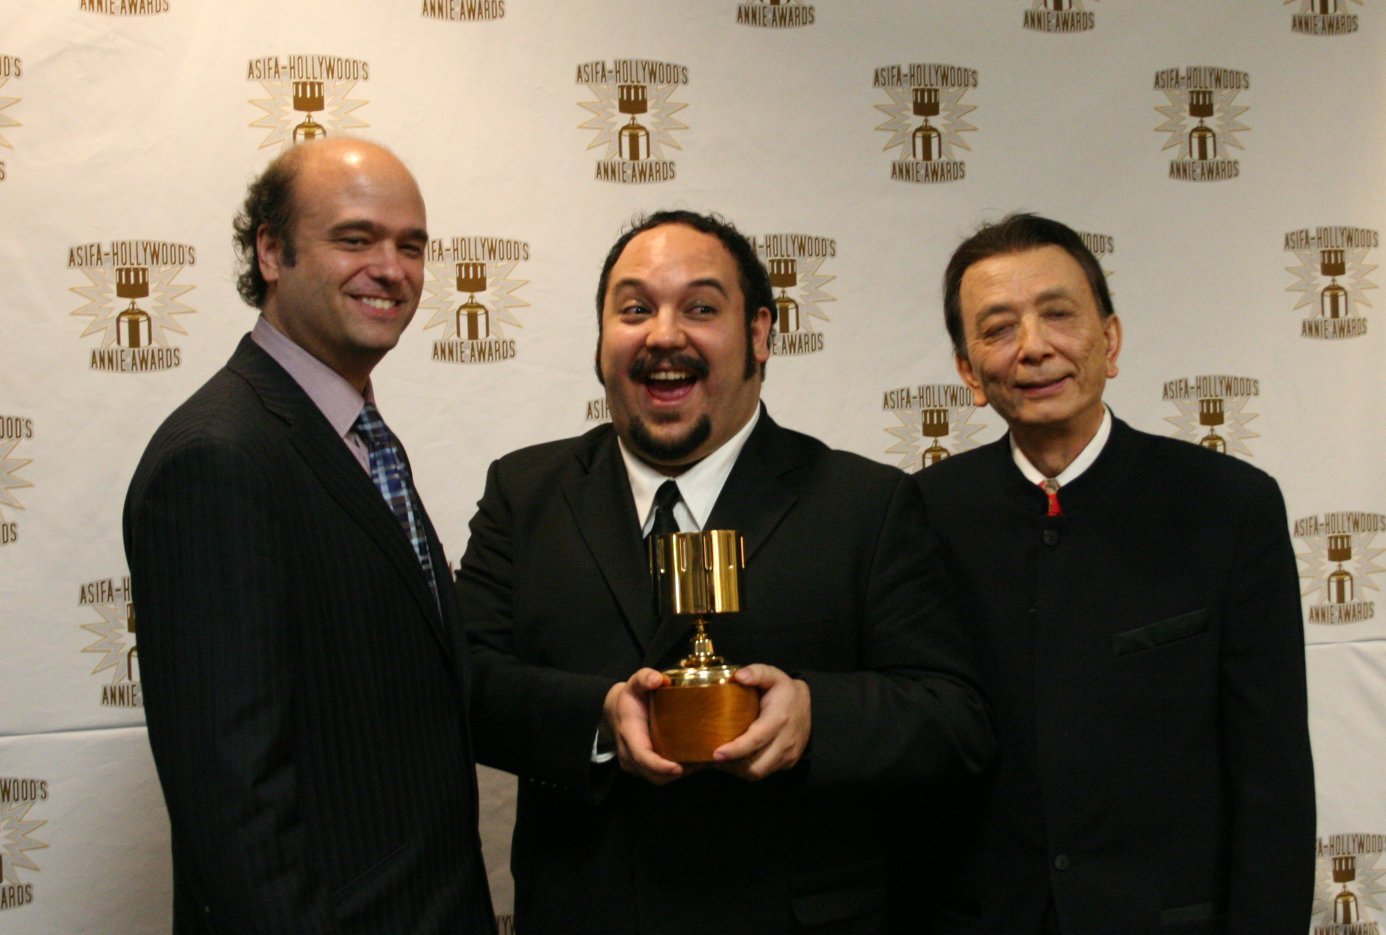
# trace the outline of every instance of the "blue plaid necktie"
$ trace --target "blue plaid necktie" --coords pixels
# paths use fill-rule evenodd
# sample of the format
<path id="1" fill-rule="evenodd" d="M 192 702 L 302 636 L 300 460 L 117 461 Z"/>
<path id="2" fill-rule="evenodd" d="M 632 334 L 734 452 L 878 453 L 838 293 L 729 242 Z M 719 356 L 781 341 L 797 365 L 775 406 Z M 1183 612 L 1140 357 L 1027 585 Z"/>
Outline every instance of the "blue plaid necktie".
<path id="1" fill-rule="evenodd" d="M 402 448 L 397 438 L 384 422 L 374 403 L 366 402 L 353 427 L 360 438 L 366 443 L 371 477 L 382 496 L 397 518 L 427 577 L 436 601 L 438 597 L 437 587 L 426 535 L 423 513 Z"/>

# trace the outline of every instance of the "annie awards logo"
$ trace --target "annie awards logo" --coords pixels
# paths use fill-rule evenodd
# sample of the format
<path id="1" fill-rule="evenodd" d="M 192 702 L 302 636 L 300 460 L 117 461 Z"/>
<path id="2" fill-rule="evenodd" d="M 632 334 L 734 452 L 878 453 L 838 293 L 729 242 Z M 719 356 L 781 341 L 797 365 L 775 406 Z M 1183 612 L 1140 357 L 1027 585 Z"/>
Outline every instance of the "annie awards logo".
<path id="1" fill-rule="evenodd" d="M 1230 151 L 1243 149 L 1244 145 L 1238 135 L 1251 129 L 1240 120 L 1250 107 L 1237 102 L 1239 94 L 1251 86 L 1247 72 L 1211 66 L 1191 66 L 1186 68 L 1168 68 L 1155 73 L 1154 89 L 1164 93 L 1167 103 L 1154 108 L 1167 119 L 1155 128 L 1155 132 L 1168 134 L 1163 150 L 1177 150 L 1169 165 L 1169 178 L 1184 181 L 1207 182 L 1228 180 L 1240 176 L 1239 160 L 1231 157 Z"/>
<path id="2" fill-rule="evenodd" d="M 971 420 L 977 409 L 972 392 L 966 385 L 960 384 L 935 384 L 896 388 L 883 392 L 882 409 L 892 413 L 897 421 L 884 429 L 896 439 L 885 453 L 898 456 L 897 467 L 910 472 L 929 467 L 953 455 L 977 447 L 972 437 L 985 426 Z"/>
<path id="3" fill-rule="evenodd" d="M 530 305 L 515 293 L 529 281 L 514 275 L 520 264 L 530 259 L 530 245 L 525 241 L 487 236 L 458 236 L 431 240 L 427 249 L 425 295 L 419 305 L 432 313 L 423 328 L 442 330 L 432 347 L 433 361 L 462 364 L 490 363 L 515 359 L 518 344 L 511 330 L 523 327 L 515 312 Z"/>
<path id="4" fill-rule="evenodd" d="M 836 300 L 823 289 L 834 277 L 823 270 L 826 261 L 836 256 L 836 240 L 824 236 L 784 233 L 751 236 L 751 241 L 758 255 L 767 266 L 772 288 L 775 292 L 772 351 L 775 356 L 791 356 L 815 353 L 824 350 L 824 335 L 819 327 L 830 320 L 823 308 L 823 304 Z"/>
<path id="5" fill-rule="evenodd" d="M 250 103 L 264 112 L 248 126 L 268 131 L 259 148 L 278 148 L 281 152 L 296 144 L 369 126 L 354 113 L 368 102 L 353 97 L 358 83 L 369 80 L 370 67 L 367 61 L 337 56 L 314 54 L 291 54 L 286 56 L 265 56 L 249 60 L 245 78 L 260 85 L 267 97 L 251 99 Z"/>
<path id="6" fill-rule="evenodd" d="M 1296 33 L 1320 36 L 1333 36 L 1349 34 L 1358 31 L 1358 15 L 1346 12 L 1351 2 L 1361 6 L 1363 0 L 1284 0 L 1284 5 L 1294 5 L 1297 9 L 1291 19 L 1291 30 Z"/>
<path id="7" fill-rule="evenodd" d="M 30 482 L 19 476 L 18 472 L 30 463 L 32 459 L 16 457 L 16 453 L 21 443 L 33 438 L 33 422 L 30 418 L 11 415 L 0 416 L 0 547 L 16 542 L 19 536 L 19 524 L 13 517 L 13 511 L 26 509 L 14 491 L 33 486 Z"/>
<path id="8" fill-rule="evenodd" d="M 13 149 L 13 145 L 7 137 L 5 131 L 23 124 L 5 111 L 18 102 L 21 98 L 0 94 L 0 148 Z M 0 93 L 9 82 L 22 76 L 22 60 L 15 56 L 0 54 Z M 5 160 L 0 160 L 0 183 L 7 178 L 7 166 Z"/>
<path id="9" fill-rule="evenodd" d="M 1087 9 L 1087 5 L 1097 0 L 1029 0 L 1031 7 L 1024 12 L 1023 27 L 1035 31 L 1057 33 L 1087 31 L 1095 28 L 1095 13 Z"/>
<path id="10" fill-rule="evenodd" d="M 70 315 L 89 320 L 80 337 L 97 337 L 99 345 L 91 350 L 89 368 L 96 371 L 138 373 L 168 370 L 181 364 L 180 349 L 172 343 L 172 335 L 187 335 L 178 317 L 196 312 L 181 300 L 195 286 L 176 281 L 185 268 L 196 263 L 196 249 L 193 245 L 151 240 L 119 240 L 75 245 L 68 250 L 68 268 L 81 272 L 87 284 L 69 288 L 86 301 Z"/>
<path id="11" fill-rule="evenodd" d="M 1297 278 L 1286 290 L 1300 294 L 1294 310 L 1304 310 L 1305 317 L 1301 321 L 1301 337 L 1326 340 L 1360 337 L 1367 333 L 1368 320 L 1362 314 L 1362 308 L 1372 307 L 1367 292 L 1378 287 L 1367 277 L 1378 267 L 1369 262 L 1370 251 L 1380 245 L 1378 232 L 1371 229 L 1347 226 L 1322 226 L 1289 231 L 1284 237 L 1284 249 L 1294 254 L 1299 263 L 1285 269 Z"/>
<path id="12" fill-rule="evenodd" d="M 875 128 L 891 135 L 882 150 L 898 150 L 891 163 L 890 176 L 893 180 L 916 183 L 939 183 L 963 180 L 966 168 L 960 152 L 972 150 L 962 135 L 978 129 L 964 118 L 977 108 L 962 101 L 967 92 L 978 85 L 978 72 L 974 69 L 942 64 L 916 63 L 907 65 L 890 65 L 875 69 L 872 85 L 888 94 L 890 103 L 874 105 L 890 119 Z"/>
<path id="13" fill-rule="evenodd" d="M 1172 437 L 1193 443 L 1216 452 L 1251 457 L 1252 453 L 1246 442 L 1260 436 L 1247 426 L 1258 414 L 1249 410 L 1248 405 L 1259 393 L 1259 380 L 1251 377 L 1222 375 L 1204 375 L 1170 380 L 1163 385 L 1162 399 L 1175 405 L 1178 414 L 1164 419 L 1176 427 Z"/>
<path id="14" fill-rule="evenodd" d="M 423 18 L 453 21 L 486 21 L 502 18 L 505 14 L 505 0 L 423 0 L 422 9 Z"/>
<path id="15" fill-rule="evenodd" d="M 97 620 L 80 625 L 97 640 L 81 651 L 100 655 L 90 673 L 94 676 L 106 674 L 101 687 L 100 704 L 107 707 L 143 708 L 138 652 L 135 641 L 137 624 L 129 576 L 119 579 L 109 578 L 93 580 L 79 585 L 78 606 L 89 608 Z"/>
<path id="16" fill-rule="evenodd" d="M 791 28 L 812 25 L 815 20 L 815 6 L 796 0 L 754 0 L 754 2 L 745 2 L 737 4 L 736 23 L 743 25 L 770 28 Z"/>
<path id="17" fill-rule="evenodd" d="M 1305 544 L 1309 550 L 1295 554 L 1301 564 L 1300 575 L 1303 595 L 1308 601 L 1308 623 L 1327 625 L 1356 624 L 1375 617 L 1374 601 L 1367 599 L 1367 592 L 1379 590 L 1373 576 L 1386 570 L 1374 561 L 1386 548 L 1373 548 L 1373 540 L 1386 526 L 1386 515 L 1361 512 L 1334 512 L 1294 520 L 1293 535 Z"/>
<path id="18" fill-rule="evenodd" d="M 1340 833 L 1318 839 L 1316 851 L 1316 877 L 1310 935 L 1380 935 L 1379 922 L 1385 913 L 1381 898 L 1386 892 L 1386 869 L 1383 865 L 1383 854 L 1386 850 L 1386 834 L 1364 833 Z"/>
<path id="19" fill-rule="evenodd" d="M 610 421 L 610 413 L 608 401 L 604 396 L 585 401 L 584 423 L 596 424 Z"/>
<path id="20" fill-rule="evenodd" d="M 47 821 L 31 817 L 33 806 L 49 798 L 49 781 L 45 779 L 0 776 L 0 912 L 31 905 L 35 899 L 35 887 L 32 876 L 41 870 L 31 852 L 49 846 L 32 835 Z"/>
<path id="21" fill-rule="evenodd" d="M 79 0 L 79 11 L 114 16 L 139 16 L 165 13 L 169 12 L 170 6 L 169 0 Z"/>
<path id="22" fill-rule="evenodd" d="M 576 69 L 576 84 L 585 86 L 596 100 L 579 102 L 581 107 L 593 115 L 578 127 L 595 132 L 588 149 L 602 150 L 595 169 L 595 180 L 629 184 L 640 184 L 670 181 L 676 177 L 676 164 L 667 150 L 681 149 L 673 133 L 689 128 L 674 116 L 688 105 L 674 99 L 679 90 L 689 83 L 689 68 L 683 65 L 639 59 L 617 59 L 610 62 L 599 60 L 579 64 Z"/>

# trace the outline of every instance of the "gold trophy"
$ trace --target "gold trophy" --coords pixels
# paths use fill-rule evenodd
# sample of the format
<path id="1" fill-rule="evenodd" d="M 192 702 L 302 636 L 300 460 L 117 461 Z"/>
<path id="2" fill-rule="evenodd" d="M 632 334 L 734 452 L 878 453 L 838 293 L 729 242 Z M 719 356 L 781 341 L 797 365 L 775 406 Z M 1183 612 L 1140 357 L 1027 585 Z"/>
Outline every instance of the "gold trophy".
<path id="1" fill-rule="evenodd" d="M 292 81 L 292 104 L 294 111 L 305 113 L 305 119 L 294 128 L 292 141 L 296 144 L 321 138 L 327 135 L 325 127 L 315 121 L 312 115 L 325 109 L 324 82 L 317 80 Z"/>
<path id="2" fill-rule="evenodd" d="M 694 629 L 690 654 L 681 659 L 677 668 L 665 670 L 666 684 L 651 694 L 650 721 L 652 746 L 662 757 L 681 763 L 710 763 L 714 749 L 743 734 L 759 712 L 759 692 L 732 680 L 739 667 L 716 655 L 706 628 L 708 615 L 737 613 L 741 608 L 744 564 L 744 541 L 734 530 L 708 530 L 694 533 L 672 533 L 650 537 L 650 567 L 655 580 L 661 617 L 693 617 Z"/>
<path id="3" fill-rule="evenodd" d="M 792 258 L 770 258 L 769 263 L 769 274 L 772 287 L 780 289 L 780 294 L 775 297 L 776 315 L 776 332 L 782 334 L 798 331 L 800 327 L 800 316 L 799 303 L 787 294 L 787 289 L 797 286 L 797 260 Z"/>
<path id="4" fill-rule="evenodd" d="M 456 262 L 456 280 L 458 292 L 468 293 L 468 300 L 456 309 L 456 326 L 458 338 L 472 341 L 490 339 L 489 309 L 476 301 L 475 293 L 485 291 L 487 283 L 485 262 Z"/>
<path id="5" fill-rule="evenodd" d="M 912 158 L 918 161 L 936 161 L 942 157 L 942 137 L 940 131 L 929 123 L 929 116 L 938 116 L 940 112 L 940 93 L 937 87 L 921 86 L 912 88 L 912 108 L 914 115 L 924 117 L 924 122 L 912 132 Z"/>
<path id="6" fill-rule="evenodd" d="M 130 306 L 117 315 L 117 343 L 118 347 L 135 349 L 149 346 L 152 342 L 150 316 L 137 306 L 137 299 L 149 297 L 148 268 L 143 266 L 117 267 L 116 296 L 130 299 Z"/>
<path id="7" fill-rule="evenodd" d="M 1337 282 L 1337 277 L 1346 274 L 1345 251 L 1341 248 L 1325 248 L 1320 251 L 1320 267 L 1322 275 L 1330 277 L 1330 283 L 1320 291 L 1320 317 L 1334 319 L 1347 317 L 1349 313 L 1348 291 Z"/>
<path id="8" fill-rule="evenodd" d="M 1216 427 L 1224 424 L 1225 419 L 1223 398 L 1215 397 L 1205 397 L 1199 399 L 1199 417 L 1200 425 L 1208 428 L 1208 434 L 1198 441 L 1201 446 L 1210 450 L 1222 453 L 1226 453 L 1226 441 L 1216 433 Z"/>
<path id="9" fill-rule="evenodd" d="M 1205 125 L 1204 119 L 1214 117 L 1214 108 L 1213 91 L 1209 89 L 1190 89 L 1189 94 L 1189 114 L 1200 119 L 1198 125 L 1191 130 L 1188 137 L 1191 158 L 1198 161 L 1207 161 L 1215 159 L 1217 154 L 1217 146 L 1215 132 Z"/>
<path id="10" fill-rule="evenodd" d="M 927 408 L 923 410 L 921 422 L 921 435 L 932 439 L 932 444 L 924 450 L 921 457 L 923 469 L 933 465 L 948 457 L 951 453 L 939 443 L 939 439 L 949 436 L 949 410 L 945 408 Z"/>

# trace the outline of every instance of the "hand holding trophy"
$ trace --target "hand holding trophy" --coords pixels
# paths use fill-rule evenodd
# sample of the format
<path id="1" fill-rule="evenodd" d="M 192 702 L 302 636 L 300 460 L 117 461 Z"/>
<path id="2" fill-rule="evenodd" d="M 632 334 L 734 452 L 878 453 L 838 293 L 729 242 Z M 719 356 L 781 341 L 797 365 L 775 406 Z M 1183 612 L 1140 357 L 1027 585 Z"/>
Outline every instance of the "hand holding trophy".
<path id="1" fill-rule="evenodd" d="M 717 656 L 706 630 L 708 616 L 736 614 L 742 607 L 744 545 L 740 535 L 732 530 L 709 530 L 701 532 L 657 535 L 650 538 L 649 553 L 661 616 L 693 617 L 694 631 L 690 654 L 681 659 L 677 668 L 665 670 L 666 684 L 650 695 L 650 727 L 652 746 L 659 755 L 682 764 L 711 763 L 714 750 L 745 732 L 759 712 L 759 692 L 732 679 L 738 667 Z"/>

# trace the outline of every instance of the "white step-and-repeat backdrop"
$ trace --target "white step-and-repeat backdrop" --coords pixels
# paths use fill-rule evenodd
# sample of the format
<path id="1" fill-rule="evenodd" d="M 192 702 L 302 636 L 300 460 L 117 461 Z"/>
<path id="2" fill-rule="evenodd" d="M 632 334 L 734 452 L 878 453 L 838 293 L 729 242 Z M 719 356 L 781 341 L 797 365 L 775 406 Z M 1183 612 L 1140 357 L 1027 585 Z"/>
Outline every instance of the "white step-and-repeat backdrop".
<path id="1" fill-rule="evenodd" d="M 873 458 L 914 471 L 940 448 L 957 453 L 1000 435 L 995 413 L 973 408 L 955 373 L 941 323 L 940 272 L 953 246 L 981 221 L 1024 207 L 1081 229 L 1109 272 L 1127 336 L 1121 376 L 1107 390 L 1116 413 L 1141 428 L 1220 448 L 1276 475 L 1286 495 L 1301 572 L 1319 797 L 1318 932 L 1375 932 L 1386 919 L 1386 613 L 1386 495 L 1380 405 L 1386 390 L 1379 233 L 1386 224 L 1386 0 L 895 0 L 733 2 L 476 0 L 197 3 L 192 0 L 0 0 L 0 829 L 0 929 L 11 932 L 162 932 L 169 924 L 168 828 L 143 729 L 135 616 L 119 534 L 123 491 L 146 441 L 164 416 L 220 366 L 255 315 L 235 297 L 230 222 L 246 183 L 271 157 L 307 135 L 352 133 L 390 144 L 415 170 L 427 198 L 432 236 L 426 295 L 413 326 L 374 375 L 381 406 L 409 448 L 423 495 L 455 562 L 490 459 L 523 444 L 578 433 L 606 416 L 592 369 L 595 279 L 606 248 L 635 212 L 669 206 L 721 211 L 750 234 L 775 272 L 781 318 L 765 396 L 777 420 Z M 485 830 L 499 910 L 511 901 L 505 869 L 512 782 L 488 774 Z"/>

